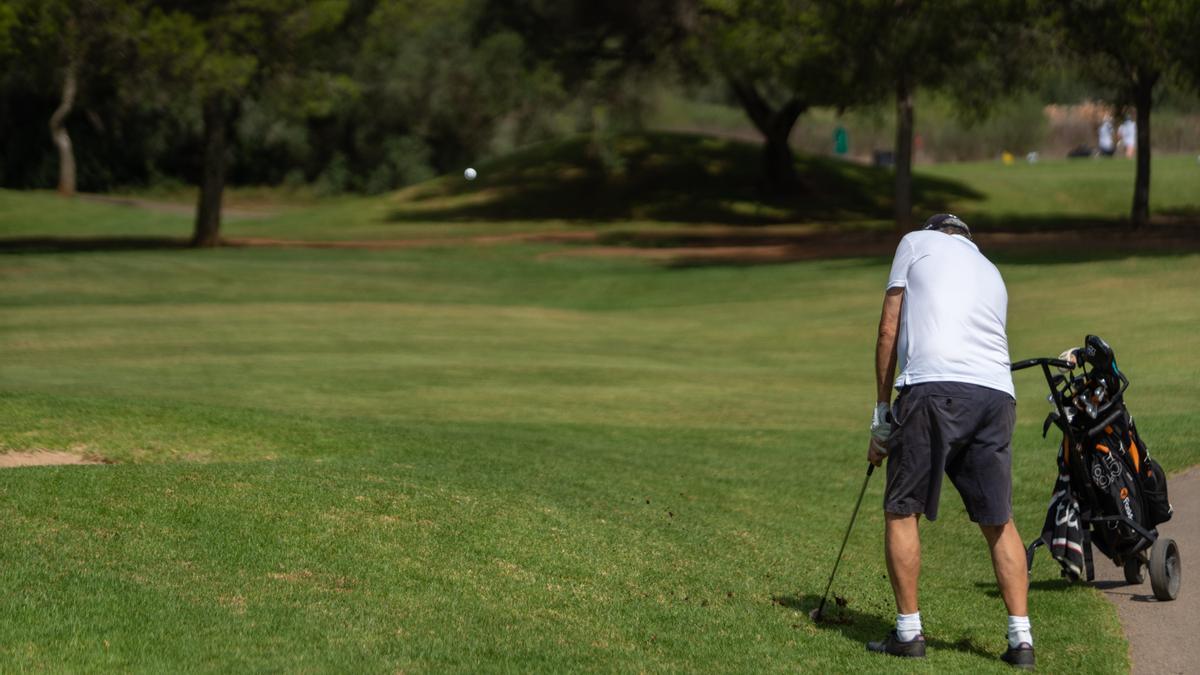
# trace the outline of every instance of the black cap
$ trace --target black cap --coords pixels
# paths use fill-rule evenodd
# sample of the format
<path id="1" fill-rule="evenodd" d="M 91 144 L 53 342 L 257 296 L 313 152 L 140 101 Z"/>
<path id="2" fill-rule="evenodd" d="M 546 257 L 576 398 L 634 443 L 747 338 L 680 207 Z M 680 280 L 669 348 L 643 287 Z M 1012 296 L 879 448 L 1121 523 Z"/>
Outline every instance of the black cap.
<path id="1" fill-rule="evenodd" d="M 967 224 L 958 217 L 952 214 L 945 213 L 936 214 L 927 219 L 923 228 L 925 230 L 940 230 L 947 227 L 961 230 L 968 239 L 972 238 L 971 232 Z"/>

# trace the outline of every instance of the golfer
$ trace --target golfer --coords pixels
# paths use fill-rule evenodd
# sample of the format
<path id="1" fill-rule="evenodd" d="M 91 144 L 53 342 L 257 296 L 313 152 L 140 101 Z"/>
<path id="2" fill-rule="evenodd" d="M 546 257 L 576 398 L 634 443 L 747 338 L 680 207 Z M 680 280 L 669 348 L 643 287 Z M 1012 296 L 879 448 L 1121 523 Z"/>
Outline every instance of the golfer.
<path id="1" fill-rule="evenodd" d="M 867 649 L 895 656 L 922 657 L 926 654 L 917 594 L 920 565 L 919 518 L 937 519 L 943 472 L 956 487 L 973 522 L 977 522 L 990 549 L 994 570 L 1008 613 L 1008 648 L 1001 658 L 1014 666 L 1033 669 L 1035 661 L 1027 605 L 1027 575 L 1023 544 L 1012 521 L 1011 440 L 1016 416 L 1006 332 L 1007 292 L 999 271 L 975 246 L 968 225 L 952 214 L 938 214 L 901 240 L 894 257 L 881 314 L 876 351 L 877 404 L 873 416 L 868 458 L 875 466 L 888 457 L 884 502 L 886 561 L 898 611 L 895 630 L 879 642 L 868 642 Z M 893 383 L 899 394 L 894 406 L 890 405 L 893 376 L 898 365 L 900 373 Z"/>

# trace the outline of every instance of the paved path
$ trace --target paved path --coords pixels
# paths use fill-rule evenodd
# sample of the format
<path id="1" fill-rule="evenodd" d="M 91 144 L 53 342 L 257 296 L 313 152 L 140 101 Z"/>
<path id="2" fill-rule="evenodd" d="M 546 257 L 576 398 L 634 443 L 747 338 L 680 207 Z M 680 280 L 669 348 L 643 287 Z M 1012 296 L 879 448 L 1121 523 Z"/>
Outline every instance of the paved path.
<path id="1" fill-rule="evenodd" d="M 1159 527 L 1160 533 L 1175 538 L 1180 550 L 1180 558 L 1183 570 L 1179 597 L 1173 602 L 1157 602 L 1153 597 L 1148 572 L 1144 583 L 1139 586 L 1125 585 L 1123 571 L 1097 553 L 1096 566 L 1097 585 L 1116 606 L 1131 646 L 1132 670 L 1133 675 L 1200 673 L 1200 466 L 1169 478 L 1169 494 L 1175 513 L 1171 521 Z"/>

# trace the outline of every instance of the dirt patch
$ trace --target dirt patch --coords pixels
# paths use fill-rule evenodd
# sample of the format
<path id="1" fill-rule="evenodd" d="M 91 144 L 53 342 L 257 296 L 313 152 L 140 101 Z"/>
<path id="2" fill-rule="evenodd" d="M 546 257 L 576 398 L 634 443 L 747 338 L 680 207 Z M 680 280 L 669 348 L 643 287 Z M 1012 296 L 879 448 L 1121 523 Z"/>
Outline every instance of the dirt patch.
<path id="1" fill-rule="evenodd" d="M 539 259 L 567 257 L 627 258 L 651 261 L 665 266 L 754 265 L 852 257 L 890 257 L 900 236 L 890 230 L 828 228 L 815 223 L 753 227 L 710 225 L 653 228 L 522 232 L 461 236 L 355 240 L 310 240 L 257 237 L 223 238 L 222 245 L 234 247 L 388 250 L 462 246 L 488 246 L 518 243 L 563 244 L 562 248 L 540 254 Z M 1075 223 L 1071 229 L 985 230 L 976 235 L 976 241 L 984 252 L 1104 255 L 1127 255 L 1139 253 L 1182 253 L 1200 251 L 1200 224 L 1191 216 L 1158 216 L 1154 225 L 1137 231 L 1104 223 Z M 49 238 L 0 239 L 0 251 L 17 253 L 68 250 L 133 250 L 145 248 L 184 248 L 189 242 L 181 238 Z"/>
<path id="2" fill-rule="evenodd" d="M 793 226 L 746 228 L 713 226 L 682 229 L 660 229 L 608 233 L 598 241 L 600 245 L 572 247 L 543 254 L 543 258 L 564 256 L 599 257 L 623 257 L 655 261 L 669 266 L 746 265 L 774 264 L 828 258 L 889 255 L 894 249 L 898 238 L 889 232 L 830 232 L 808 226 Z"/>
<path id="3" fill-rule="evenodd" d="M 52 451 L 33 451 L 31 452 L 10 452 L 0 454 L 0 469 L 36 466 L 69 465 L 83 465 L 106 464 L 111 462 L 93 455 L 86 455 L 72 452 Z"/>
<path id="4" fill-rule="evenodd" d="M 762 246 L 722 246 L 642 248 L 618 246 L 599 246 L 550 252 L 540 255 L 540 259 L 566 257 L 628 258 L 655 261 L 673 265 L 732 264 L 756 264 L 788 262 L 827 255 L 826 252 L 806 250 L 800 247 L 780 245 Z"/>
<path id="5" fill-rule="evenodd" d="M 465 237 L 440 237 L 401 239 L 359 240 L 301 240 L 255 237 L 223 238 L 221 243 L 226 246 L 243 247 L 305 248 L 326 249 L 355 249 L 376 250 L 422 248 L 439 246 L 484 245 L 531 242 L 548 243 L 587 243 L 597 240 L 595 232 L 579 231 L 575 232 L 533 232 Z"/>
<path id="6" fill-rule="evenodd" d="M 720 226 L 625 231 L 530 232 L 475 236 L 376 240 L 315 241 L 268 238 L 230 238 L 222 241 L 227 246 L 333 249 L 384 250 L 466 245 L 483 246 L 514 243 L 549 243 L 569 245 L 540 255 L 542 260 L 563 257 L 626 258 L 652 261 L 667 266 L 746 265 L 774 264 L 823 259 L 868 256 L 891 256 L 899 237 L 891 231 L 833 231 L 812 226 L 783 226 L 752 229 Z M 980 233 L 975 239 L 983 250 L 1012 252 L 1045 251 L 1084 252 L 1092 253 L 1175 252 L 1200 250 L 1200 235 L 1194 228 L 1163 226 L 1142 233 L 1125 230 L 1067 230 L 1051 232 L 1008 232 Z"/>

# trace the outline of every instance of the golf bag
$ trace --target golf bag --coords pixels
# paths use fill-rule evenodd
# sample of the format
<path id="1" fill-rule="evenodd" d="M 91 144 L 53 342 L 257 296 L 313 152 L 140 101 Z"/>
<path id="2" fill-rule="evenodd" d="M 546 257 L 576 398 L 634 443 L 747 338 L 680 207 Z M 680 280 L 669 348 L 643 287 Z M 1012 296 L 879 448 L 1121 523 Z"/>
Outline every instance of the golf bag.
<path id="1" fill-rule="evenodd" d="M 1073 581 L 1083 577 L 1094 580 L 1093 545 L 1117 565 L 1125 567 L 1127 581 L 1141 583 L 1141 565 L 1151 565 L 1147 552 L 1159 539 L 1156 527 L 1172 517 L 1165 474 L 1150 454 L 1123 400 L 1129 382 L 1117 365 L 1111 348 L 1100 337 L 1088 335 L 1084 347 L 1071 351 L 1072 361 L 1053 359 L 1033 359 L 1012 365 L 1014 370 L 1041 365 L 1050 389 L 1050 400 L 1055 406 L 1043 425 L 1043 437 L 1053 425 L 1063 432 L 1057 460 L 1059 470 L 1041 536 L 1027 547 L 1027 561 L 1031 569 L 1035 548 L 1045 545 L 1062 567 L 1062 574 Z M 1155 582 L 1156 596 L 1160 585 L 1178 587 L 1178 555 L 1173 540 L 1166 540 L 1175 554 L 1169 576 Z M 1051 375 L 1049 365 L 1067 372 Z"/>

